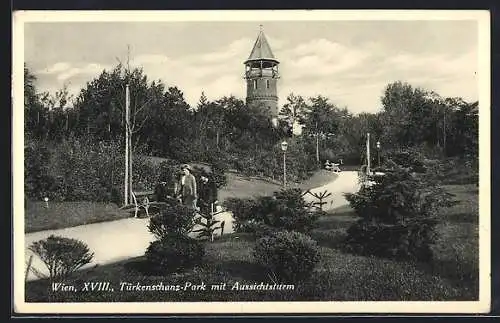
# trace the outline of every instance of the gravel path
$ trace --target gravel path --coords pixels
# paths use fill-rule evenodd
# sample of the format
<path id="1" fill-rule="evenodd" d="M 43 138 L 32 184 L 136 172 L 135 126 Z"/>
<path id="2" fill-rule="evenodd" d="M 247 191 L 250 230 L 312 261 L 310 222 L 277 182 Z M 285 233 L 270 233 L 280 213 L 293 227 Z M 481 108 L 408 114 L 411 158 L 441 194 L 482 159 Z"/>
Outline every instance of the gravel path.
<path id="1" fill-rule="evenodd" d="M 25 234 L 25 255 L 27 264 L 32 252 L 27 249 L 33 242 L 44 239 L 53 234 L 66 237 L 77 239 L 85 242 L 94 253 L 94 258 L 93 262 L 84 268 L 116 262 L 125 259 L 135 257 L 142 256 L 149 244 L 154 238 L 147 230 L 148 219 L 144 218 L 139 219 L 133 218 L 129 218 L 119 220 L 85 225 L 55 230 L 49 230 Z M 333 194 L 324 201 L 328 203 L 324 207 L 325 210 L 336 208 L 348 204 L 343 195 L 344 193 L 357 191 L 358 185 L 357 172 L 351 171 L 339 173 L 339 177 L 332 182 L 317 188 L 310 190 L 313 192 L 322 192 L 327 190 Z M 219 220 L 225 221 L 225 233 L 232 233 L 232 217 L 230 212 L 224 212 L 217 216 Z M 35 255 L 32 259 L 32 266 L 41 272 L 46 272 L 44 264 Z M 38 278 L 31 271 L 27 280 L 34 280 Z M 315 198 L 308 194 L 304 197 L 307 201 L 311 201 Z"/>

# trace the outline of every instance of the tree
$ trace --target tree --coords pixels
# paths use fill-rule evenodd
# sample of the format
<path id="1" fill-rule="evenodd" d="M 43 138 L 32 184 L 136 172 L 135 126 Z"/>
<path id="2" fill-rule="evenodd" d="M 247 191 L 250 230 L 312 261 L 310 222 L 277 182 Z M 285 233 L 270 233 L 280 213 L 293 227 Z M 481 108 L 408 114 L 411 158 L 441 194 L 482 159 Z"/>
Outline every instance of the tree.
<path id="1" fill-rule="evenodd" d="M 302 125 L 305 120 L 305 115 L 308 108 L 305 101 L 302 96 L 299 95 L 297 96 L 292 93 L 287 97 L 287 103 L 285 103 L 283 107 L 279 113 L 280 118 L 287 124 L 291 132 L 293 131 L 293 127 L 299 124 Z"/>
<path id="2" fill-rule="evenodd" d="M 479 135 L 479 127 L 478 102 L 469 103 L 460 98 L 446 98 L 444 102 L 446 103 L 448 117 L 443 118 L 443 139 L 447 138 L 446 152 L 448 156 L 467 155 L 471 157 L 478 157 Z"/>
<path id="3" fill-rule="evenodd" d="M 32 135 L 35 136 L 39 133 L 40 118 L 41 108 L 38 95 L 36 89 L 35 81 L 37 80 L 35 75 L 30 71 L 26 64 L 24 64 L 24 115 L 25 113 L 24 123 L 25 131 L 28 136 Z"/>
<path id="4" fill-rule="evenodd" d="M 145 126 L 142 132 L 149 148 L 152 153 L 159 156 L 172 158 L 184 162 L 189 162 L 196 152 L 192 148 L 196 133 L 193 121 L 193 114 L 185 100 L 182 92 L 176 86 L 171 86 L 166 89 L 158 99 L 151 106 L 150 112 L 153 117 L 150 120 Z M 154 91 L 160 92 L 160 88 Z"/>
<path id="5" fill-rule="evenodd" d="M 219 102 L 210 102 L 205 95 L 203 91 L 197 107 L 197 110 L 194 115 L 195 121 L 198 125 L 199 132 L 197 134 L 199 142 L 203 147 L 203 139 L 215 140 L 215 147 L 220 151 L 220 141 L 221 135 L 226 131 L 226 111 L 223 105 Z M 208 145 L 205 145 L 203 150 L 208 151 L 209 149 Z"/>
<path id="6" fill-rule="evenodd" d="M 36 84 L 37 78 L 25 64 L 24 67 L 24 107 L 25 115 L 24 122 L 27 139 L 47 139 L 49 135 L 52 121 L 52 115 L 49 113 L 55 104 L 54 99 L 48 92 L 40 93 L 37 91 Z"/>
<path id="7" fill-rule="evenodd" d="M 35 75 L 30 71 L 26 64 L 24 64 L 24 103 L 25 109 L 29 110 L 31 108 L 38 104 L 38 96 L 35 83 L 37 79 Z"/>
<path id="8" fill-rule="evenodd" d="M 338 108 L 333 105 L 334 104 L 329 103 L 327 98 L 322 96 L 319 96 L 310 98 L 311 104 L 308 109 L 304 120 L 305 128 L 305 134 L 315 137 L 316 153 L 316 162 L 320 164 L 319 143 L 320 137 L 323 138 L 330 137 L 337 132 L 339 125 L 339 118 Z"/>
<path id="9" fill-rule="evenodd" d="M 452 205 L 451 195 L 439 187 L 431 174 L 426 174 L 426 167 L 422 167 L 424 161 L 416 161 L 406 155 L 401 159 L 403 166 L 391 161 L 386 164 L 385 168 L 390 169 L 385 175 L 372 177 L 374 184 L 370 186 L 363 186 L 356 194 L 346 194 L 347 199 L 360 219 L 349 228 L 346 240 L 348 249 L 357 253 L 396 258 L 411 258 L 422 261 L 429 261 L 432 257 L 431 247 L 435 238 L 435 227 L 438 222 L 441 209 Z"/>

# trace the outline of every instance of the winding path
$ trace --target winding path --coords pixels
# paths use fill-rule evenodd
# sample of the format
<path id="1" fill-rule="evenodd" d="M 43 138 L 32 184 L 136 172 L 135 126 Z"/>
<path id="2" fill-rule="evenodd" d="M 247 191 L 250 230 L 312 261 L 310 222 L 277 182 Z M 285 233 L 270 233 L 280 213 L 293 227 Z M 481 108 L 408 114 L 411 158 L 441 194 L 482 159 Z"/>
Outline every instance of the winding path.
<path id="1" fill-rule="evenodd" d="M 129 218 L 113 221 L 90 224 L 63 229 L 42 231 L 24 234 L 26 264 L 33 253 L 27 249 L 32 243 L 46 238 L 52 234 L 77 239 L 85 242 L 94 253 L 94 261 L 86 267 L 91 267 L 97 264 L 101 265 L 115 262 L 129 258 L 142 256 L 150 243 L 154 238 L 147 228 L 148 218 L 143 218 L 139 219 L 133 218 Z M 324 201 L 328 203 L 324 207 L 325 210 L 333 209 L 348 204 L 343 195 L 343 193 L 354 192 L 358 190 L 358 183 L 357 172 L 351 171 L 341 172 L 335 180 L 325 185 L 311 190 L 311 192 L 322 192 L 327 190 L 333 194 Z M 225 233 L 232 233 L 232 224 L 233 220 L 230 212 L 224 212 L 217 216 L 219 220 L 225 221 Z M 32 259 L 32 266 L 40 271 L 45 272 L 45 266 L 35 255 Z M 30 272 L 27 280 L 34 280 L 38 278 L 34 274 Z M 315 198 L 308 194 L 304 197 L 307 201 L 311 201 Z"/>

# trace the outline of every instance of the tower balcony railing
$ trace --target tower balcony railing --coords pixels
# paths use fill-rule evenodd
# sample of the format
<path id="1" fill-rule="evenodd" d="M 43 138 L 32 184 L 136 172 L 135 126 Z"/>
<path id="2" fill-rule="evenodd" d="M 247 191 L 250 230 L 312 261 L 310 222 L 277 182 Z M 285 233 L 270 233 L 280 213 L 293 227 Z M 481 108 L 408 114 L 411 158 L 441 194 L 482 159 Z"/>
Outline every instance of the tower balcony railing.
<path id="1" fill-rule="evenodd" d="M 277 71 L 276 70 L 268 69 L 253 69 L 245 72 L 244 78 L 266 77 L 280 78 L 279 77 L 279 75 Z"/>

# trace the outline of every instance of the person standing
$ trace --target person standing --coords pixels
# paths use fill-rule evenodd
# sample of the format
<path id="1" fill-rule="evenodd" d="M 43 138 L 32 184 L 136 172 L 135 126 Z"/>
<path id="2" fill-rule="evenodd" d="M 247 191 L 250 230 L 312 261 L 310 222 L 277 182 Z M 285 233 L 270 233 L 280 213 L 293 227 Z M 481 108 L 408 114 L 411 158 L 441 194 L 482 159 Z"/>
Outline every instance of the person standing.
<path id="1" fill-rule="evenodd" d="M 166 201 L 167 191 L 166 182 L 162 181 L 156 185 L 156 186 L 154 190 L 155 201 L 160 202 L 164 202 Z"/>
<path id="2" fill-rule="evenodd" d="M 196 204 L 198 196 L 197 189 L 196 180 L 192 173 L 191 167 L 186 164 L 181 167 L 182 174 L 178 183 L 177 184 L 175 189 L 176 197 L 180 197 L 182 204 L 189 206 L 196 209 Z"/>
<path id="3" fill-rule="evenodd" d="M 216 203 L 218 198 L 218 193 L 216 184 L 212 176 L 208 177 L 209 176 L 201 176 L 199 191 L 199 204 L 200 208 L 203 213 L 209 213 L 215 211 L 215 204 L 214 206 L 214 210 L 212 210 L 212 205 Z"/>

